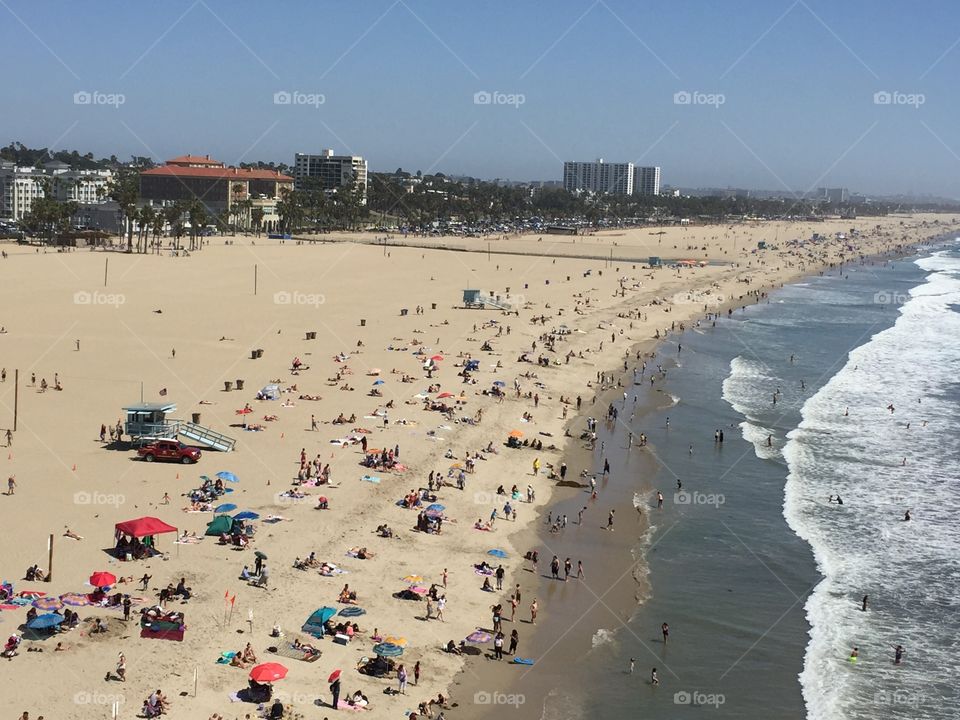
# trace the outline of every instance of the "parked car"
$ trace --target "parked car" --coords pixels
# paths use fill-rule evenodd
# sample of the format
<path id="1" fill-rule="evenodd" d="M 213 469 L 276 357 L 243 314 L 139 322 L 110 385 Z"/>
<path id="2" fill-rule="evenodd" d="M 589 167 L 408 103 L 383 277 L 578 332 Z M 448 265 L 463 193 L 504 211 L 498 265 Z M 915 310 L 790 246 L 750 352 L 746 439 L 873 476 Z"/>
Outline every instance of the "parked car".
<path id="1" fill-rule="evenodd" d="M 138 455 L 147 462 L 158 460 L 178 462 L 185 464 L 195 463 L 201 458 L 201 452 L 198 448 L 186 445 L 176 440 L 159 440 L 139 448 Z"/>

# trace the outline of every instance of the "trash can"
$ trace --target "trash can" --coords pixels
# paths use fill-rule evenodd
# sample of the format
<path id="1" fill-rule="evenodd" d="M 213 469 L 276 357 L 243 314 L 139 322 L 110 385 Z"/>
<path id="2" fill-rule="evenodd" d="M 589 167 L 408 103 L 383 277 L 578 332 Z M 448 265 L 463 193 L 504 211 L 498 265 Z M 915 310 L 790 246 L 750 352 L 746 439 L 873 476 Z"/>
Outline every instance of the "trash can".
<path id="1" fill-rule="evenodd" d="M 258 350 L 254 349 L 252 350 L 251 351 L 251 359 L 257 359 L 258 357 L 257 351 Z"/>
<path id="2" fill-rule="evenodd" d="M 244 388 L 244 380 L 242 379 L 237 379 L 235 382 L 236 389 L 239 390 L 243 390 Z"/>
<path id="3" fill-rule="evenodd" d="M 192 416 L 192 423 L 195 424 L 200 424 L 201 418 L 201 413 L 197 412 L 193 412 L 191 418 Z"/>
<path id="4" fill-rule="evenodd" d="M 408 313 L 408 309 L 406 308 L 402 308 L 400 311 L 400 315 L 402 316 L 406 316 Z"/>
<path id="5" fill-rule="evenodd" d="M 360 319 L 360 325 L 361 327 L 365 327 L 366 323 L 366 319 Z"/>
<path id="6" fill-rule="evenodd" d="M 433 302 L 435 303 L 431 303 L 431 308 L 432 310 L 436 310 L 437 308 L 437 303 Z"/>
<path id="7" fill-rule="evenodd" d="M 233 385 L 232 381 L 224 381 L 224 392 L 228 392 L 232 390 L 232 385 Z"/>
<path id="8" fill-rule="evenodd" d="M 257 349 L 257 359 L 262 358 L 264 351 L 263 349 Z"/>

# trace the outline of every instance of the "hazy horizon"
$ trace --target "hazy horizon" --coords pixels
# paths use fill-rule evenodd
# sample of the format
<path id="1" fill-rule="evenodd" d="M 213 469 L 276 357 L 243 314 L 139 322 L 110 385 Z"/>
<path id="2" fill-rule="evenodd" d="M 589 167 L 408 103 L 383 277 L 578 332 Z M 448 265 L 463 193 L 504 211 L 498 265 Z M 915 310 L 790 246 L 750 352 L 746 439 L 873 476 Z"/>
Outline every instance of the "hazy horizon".
<path id="1" fill-rule="evenodd" d="M 246 1 L 176 0 L 153 6 L 105 3 L 95 6 L 3 0 L 0 34 L 12 63 L 4 90 L 5 112 L 1 142 L 118 156 L 148 155 L 159 161 L 185 153 L 208 154 L 230 164 L 262 160 L 292 164 L 294 153 L 327 149 L 364 156 L 373 171 L 407 170 L 517 180 L 560 180 L 563 160 L 605 160 L 663 167 L 662 183 L 686 188 L 731 187 L 802 192 L 825 185 L 868 194 L 927 194 L 960 198 L 960 136 L 953 118 L 960 103 L 948 85 L 960 61 L 959 10 L 945 2 L 926 2 L 922 15 L 892 3 L 803 1 L 719 6 L 699 1 L 648 6 L 607 0 L 517 6 L 457 6 L 433 1 L 385 0 L 350 6 L 318 3 L 266 7 Z"/>

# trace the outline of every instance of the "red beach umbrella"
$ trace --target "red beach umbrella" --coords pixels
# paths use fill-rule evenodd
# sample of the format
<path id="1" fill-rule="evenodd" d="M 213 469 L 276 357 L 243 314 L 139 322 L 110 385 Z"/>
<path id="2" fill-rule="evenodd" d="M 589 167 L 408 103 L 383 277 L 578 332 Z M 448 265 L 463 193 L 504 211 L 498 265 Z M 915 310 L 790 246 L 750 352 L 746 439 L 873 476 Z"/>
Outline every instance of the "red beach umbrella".
<path id="1" fill-rule="evenodd" d="M 439 354 L 433 356 L 429 359 L 436 362 L 444 360 L 443 356 Z"/>
<path id="2" fill-rule="evenodd" d="M 340 678 L 341 674 L 341 669 L 335 669 L 330 675 L 327 682 L 330 683 L 334 682 Z"/>
<path id="3" fill-rule="evenodd" d="M 288 669 L 284 666 L 278 663 L 269 662 L 261 664 L 254 667 L 251 671 L 249 677 L 256 682 L 263 683 L 269 683 L 283 678 L 287 675 Z"/>
<path id="4" fill-rule="evenodd" d="M 453 397 L 453 394 L 449 392 L 444 392 L 437 395 L 437 399 L 442 399 L 446 398 Z"/>
<path id="5" fill-rule="evenodd" d="M 89 583 L 94 587 L 100 588 L 115 585 L 117 580 L 116 576 L 109 572 L 103 571 L 97 571 L 92 574 L 89 579 Z"/>

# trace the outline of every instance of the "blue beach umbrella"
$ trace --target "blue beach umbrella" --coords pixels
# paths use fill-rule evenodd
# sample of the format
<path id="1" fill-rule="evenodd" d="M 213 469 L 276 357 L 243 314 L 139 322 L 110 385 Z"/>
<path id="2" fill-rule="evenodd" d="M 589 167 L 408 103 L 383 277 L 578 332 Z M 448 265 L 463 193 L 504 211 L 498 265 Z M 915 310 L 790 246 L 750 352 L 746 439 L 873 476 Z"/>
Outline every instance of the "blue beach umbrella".
<path id="1" fill-rule="evenodd" d="M 377 655 L 383 657 L 398 657 L 403 655 L 404 649 L 402 646 L 387 642 L 377 644 L 373 648 L 373 652 Z"/>
<path id="2" fill-rule="evenodd" d="M 499 387 L 503 387 L 507 384 L 503 381 L 501 381 L 497 380 L 499 381 L 494 381 L 493 385 Z"/>
<path id="3" fill-rule="evenodd" d="M 507 553 L 501 549 L 492 549 L 487 552 L 488 555 L 494 556 L 498 558 L 507 558 Z"/>
<path id="4" fill-rule="evenodd" d="M 252 511 L 246 510 L 240 512 L 233 516 L 233 519 L 238 520 L 255 520 L 259 519 L 260 515 Z"/>
<path id="5" fill-rule="evenodd" d="M 221 471 L 216 473 L 216 477 L 229 482 L 239 482 L 239 478 L 233 473 L 228 471 Z"/>
<path id="6" fill-rule="evenodd" d="M 439 503 L 435 503 L 430 505 L 425 509 L 428 511 L 432 511 L 441 512 L 445 510 L 445 506 Z"/>
<path id="7" fill-rule="evenodd" d="M 366 612 L 364 609 L 357 606 L 349 606 L 342 609 L 338 614 L 343 617 L 358 617 L 365 614 Z"/>
<path id="8" fill-rule="evenodd" d="M 386 382 L 383 380 L 378 378 L 373 384 L 375 386 L 384 384 Z"/>
<path id="9" fill-rule="evenodd" d="M 230 512 L 237 509 L 237 505 L 230 503 L 225 503 L 216 507 L 213 512 L 220 514 Z"/>
<path id="10" fill-rule="evenodd" d="M 39 615 L 26 624 L 29 629 L 47 629 L 58 626 L 64 621 L 64 617 L 57 613 L 47 613 L 45 614 Z"/>

